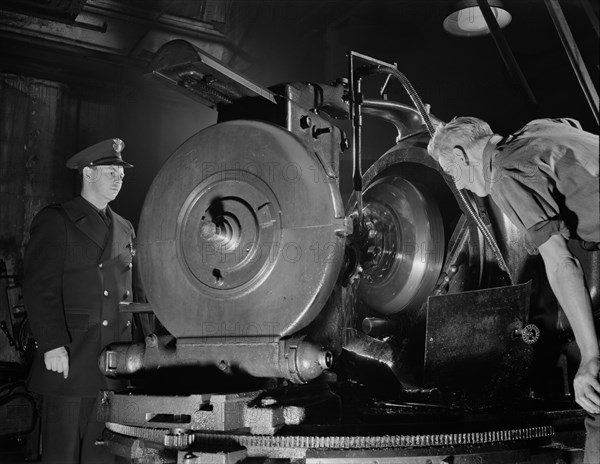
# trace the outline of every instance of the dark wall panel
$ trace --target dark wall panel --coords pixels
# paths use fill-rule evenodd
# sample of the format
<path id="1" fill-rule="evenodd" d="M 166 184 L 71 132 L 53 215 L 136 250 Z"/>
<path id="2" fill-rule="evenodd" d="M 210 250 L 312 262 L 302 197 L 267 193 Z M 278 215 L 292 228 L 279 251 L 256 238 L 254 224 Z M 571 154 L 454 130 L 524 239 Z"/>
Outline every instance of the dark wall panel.
<path id="1" fill-rule="evenodd" d="M 72 151 L 74 144 L 70 138 L 76 127 L 75 113 L 76 103 L 71 97 L 67 86 L 52 82 L 10 75 L 0 75 L 0 106 L 2 113 L 0 128 L 0 257 L 6 261 L 8 269 L 20 268 L 21 249 L 31 220 L 36 212 L 44 205 L 67 198 L 72 193 L 72 178 L 64 168 L 64 157 L 60 154 Z"/>

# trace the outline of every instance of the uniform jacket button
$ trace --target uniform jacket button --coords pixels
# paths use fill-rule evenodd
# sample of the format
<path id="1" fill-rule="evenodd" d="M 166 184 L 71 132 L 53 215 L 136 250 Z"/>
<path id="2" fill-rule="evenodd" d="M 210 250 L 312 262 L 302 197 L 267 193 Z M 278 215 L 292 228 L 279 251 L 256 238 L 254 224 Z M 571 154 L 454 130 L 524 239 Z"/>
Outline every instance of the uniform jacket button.
<path id="1" fill-rule="evenodd" d="M 106 290 L 104 290 L 103 294 L 104 296 L 108 296 L 109 294 L 110 293 Z"/>
<path id="2" fill-rule="evenodd" d="M 103 264 L 101 263 L 97 266 L 100 268 L 104 267 L 103 266 Z"/>
<path id="3" fill-rule="evenodd" d="M 127 327 L 131 326 L 131 321 L 129 320 L 126 321 L 126 325 Z"/>
<path id="4" fill-rule="evenodd" d="M 107 320 L 103 320 L 102 323 L 102 324 L 104 327 L 108 326 L 108 322 Z"/>
<path id="5" fill-rule="evenodd" d="M 129 262 L 128 267 L 130 270 L 133 266 L 133 264 L 131 263 L 130 264 Z"/>
<path id="6" fill-rule="evenodd" d="M 126 296 L 129 296 L 130 295 L 130 291 L 128 289 L 126 292 Z"/>

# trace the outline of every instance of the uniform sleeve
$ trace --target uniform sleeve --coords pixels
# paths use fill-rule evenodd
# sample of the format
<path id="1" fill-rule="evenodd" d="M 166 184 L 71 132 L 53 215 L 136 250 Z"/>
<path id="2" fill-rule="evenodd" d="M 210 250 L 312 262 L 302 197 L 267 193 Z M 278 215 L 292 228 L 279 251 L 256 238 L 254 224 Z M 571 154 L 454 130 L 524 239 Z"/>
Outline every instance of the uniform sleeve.
<path id="1" fill-rule="evenodd" d="M 560 215 L 560 208 L 552 196 L 548 180 L 542 175 L 534 175 L 530 172 L 520 172 L 514 171 L 505 174 L 494 185 L 491 191 L 491 197 L 516 227 L 518 227 L 525 236 L 526 241 L 525 245 L 529 254 L 537 254 L 539 246 L 544 243 L 554 234 L 559 234 L 568 239 L 570 235 L 568 228 Z"/>
<path id="2" fill-rule="evenodd" d="M 70 344 L 70 338 L 64 315 L 62 289 L 63 269 L 66 251 L 66 232 L 64 218 L 60 210 L 53 208 L 45 208 L 33 220 L 30 231 L 30 239 L 25 252 L 23 292 L 25 306 L 33 334 L 36 340 L 39 352 L 44 353 L 55 348 Z"/>

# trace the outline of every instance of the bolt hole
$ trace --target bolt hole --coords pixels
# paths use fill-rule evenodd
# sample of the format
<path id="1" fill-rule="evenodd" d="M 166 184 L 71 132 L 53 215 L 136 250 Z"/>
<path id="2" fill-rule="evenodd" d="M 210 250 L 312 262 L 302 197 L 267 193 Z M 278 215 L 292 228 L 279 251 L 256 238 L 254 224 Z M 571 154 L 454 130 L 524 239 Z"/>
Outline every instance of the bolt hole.
<path id="1" fill-rule="evenodd" d="M 214 280 L 215 285 L 219 286 L 223 285 L 224 282 L 222 273 L 221 273 L 220 269 L 216 268 L 214 269 L 213 269 L 212 273 Z"/>
<path id="2" fill-rule="evenodd" d="M 333 362 L 333 356 L 331 352 L 329 351 L 328 350 L 325 354 L 325 364 L 326 368 L 330 368 Z"/>

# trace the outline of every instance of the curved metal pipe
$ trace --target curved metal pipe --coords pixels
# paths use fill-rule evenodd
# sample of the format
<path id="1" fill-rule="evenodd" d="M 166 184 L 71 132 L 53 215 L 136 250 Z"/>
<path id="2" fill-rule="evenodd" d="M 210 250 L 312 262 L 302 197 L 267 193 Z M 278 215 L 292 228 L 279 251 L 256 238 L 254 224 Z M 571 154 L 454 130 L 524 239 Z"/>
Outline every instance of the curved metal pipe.
<path id="1" fill-rule="evenodd" d="M 401 103 L 385 100 L 365 99 L 362 104 L 362 114 L 380 118 L 387 121 L 394 125 L 398 133 L 396 141 L 398 141 L 404 136 L 411 133 L 416 132 L 422 129 L 423 121 L 422 117 L 416 109 L 410 106 Z"/>
<path id="2" fill-rule="evenodd" d="M 365 99 L 362 104 L 363 108 L 363 114 L 379 118 L 387 121 L 394 125 L 398 133 L 397 142 L 403 137 L 415 132 L 421 131 L 425 123 L 423 118 L 416 108 L 402 103 L 387 100 L 371 99 Z M 439 125 L 443 121 L 428 113 L 429 118 L 434 126 Z"/>
<path id="3" fill-rule="evenodd" d="M 216 366 L 224 372 L 230 373 L 236 370 L 241 370 L 255 377 L 278 377 L 287 379 L 296 384 L 305 383 L 318 377 L 325 370 L 330 368 L 333 362 L 333 354 L 328 350 L 302 336 L 263 342 L 251 341 L 239 344 L 235 339 L 231 342 L 207 339 L 178 339 L 176 344 L 171 336 L 159 336 L 151 334 L 142 342 L 136 343 L 118 342 L 107 345 L 99 355 L 98 364 L 101 371 L 105 376 L 116 377 L 123 375 L 133 375 L 143 371 L 150 371 L 173 367 L 195 367 Z"/>
<path id="4" fill-rule="evenodd" d="M 399 71 L 394 67 L 387 65 L 375 65 L 373 66 L 366 66 L 360 69 L 358 80 L 359 80 L 369 75 L 384 74 L 389 74 L 399 80 L 409 95 L 422 119 L 427 128 L 428 132 L 433 136 L 434 130 L 428 111 L 414 88 L 406 76 Z"/>

